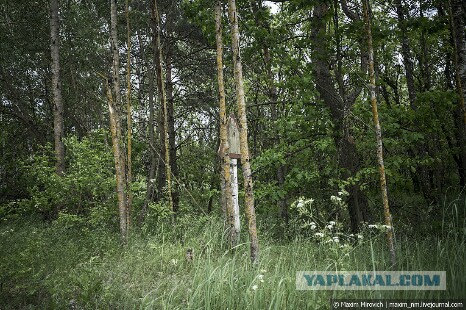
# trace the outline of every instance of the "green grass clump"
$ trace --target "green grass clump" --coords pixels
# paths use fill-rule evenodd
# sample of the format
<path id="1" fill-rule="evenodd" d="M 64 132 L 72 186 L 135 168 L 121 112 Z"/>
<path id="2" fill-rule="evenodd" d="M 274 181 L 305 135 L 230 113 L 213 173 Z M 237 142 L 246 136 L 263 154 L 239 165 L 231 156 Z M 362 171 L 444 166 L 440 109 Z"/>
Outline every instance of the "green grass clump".
<path id="1" fill-rule="evenodd" d="M 5 222 L 0 228 L 0 309 L 66 308 L 85 309 L 264 309 L 328 309 L 330 298 L 464 298 L 466 290 L 464 276 L 466 251 L 465 244 L 466 226 L 463 220 L 445 221 L 443 231 L 438 235 L 417 237 L 412 235 L 397 235 L 398 265 L 391 267 L 383 233 L 367 235 L 362 239 L 344 247 L 339 243 L 318 242 L 314 239 L 297 237 L 290 242 L 276 241 L 261 234 L 260 262 L 252 266 L 249 259 L 247 237 L 242 235 L 243 242 L 233 251 L 228 250 L 222 219 L 214 217 L 188 217 L 179 219 L 176 227 L 161 222 L 149 231 L 134 231 L 127 246 L 121 246 L 118 237 L 118 231 L 89 225 L 75 218 L 68 218 L 52 224 L 31 221 Z M 447 291 L 296 291 L 295 286 L 296 271 L 305 270 L 445 270 L 447 274 Z M 188 261 L 185 257 L 188 247 L 194 250 L 194 261 Z"/>

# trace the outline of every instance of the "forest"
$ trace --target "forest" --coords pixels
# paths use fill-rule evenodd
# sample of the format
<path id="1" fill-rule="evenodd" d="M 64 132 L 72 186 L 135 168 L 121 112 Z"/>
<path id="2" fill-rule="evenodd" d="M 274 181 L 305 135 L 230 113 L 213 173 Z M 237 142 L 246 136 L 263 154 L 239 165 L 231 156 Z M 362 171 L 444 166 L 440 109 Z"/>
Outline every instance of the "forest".
<path id="1" fill-rule="evenodd" d="M 333 309 L 333 299 L 402 300 L 466 300 L 466 4 L 465 0 L 29 0 L 0 2 L 0 309 Z M 298 273 L 311 270 L 324 272 L 357 271 L 445 271 L 446 289 L 299 290 Z"/>

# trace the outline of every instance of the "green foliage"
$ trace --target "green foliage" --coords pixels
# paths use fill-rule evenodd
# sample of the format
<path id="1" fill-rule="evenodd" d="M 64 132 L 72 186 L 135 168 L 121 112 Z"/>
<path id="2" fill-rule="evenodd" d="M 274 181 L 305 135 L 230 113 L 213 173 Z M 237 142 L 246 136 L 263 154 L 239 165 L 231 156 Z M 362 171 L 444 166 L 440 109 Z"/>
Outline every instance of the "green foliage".
<path id="1" fill-rule="evenodd" d="M 79 140 L 74 135 L 64 140 L 67 152 L 67 167 L 65 175 L 61 177 L 56 174 L 50 145 L 44 147 L 41 154 L 33 155 L 23 164 L 24 174 L 28 175 L 28 189 L 30 198 L 14 203 L 9 208 L 19 206 L 19 210 L 10 210 L 9 212 L 18 213 L 39 212 L 49 219 L 58 211 L 73 215 L 90 215 L 93 222 L 108 223 L 110 216 L 116 214 L 115 203 L 115 184 L 113 171 L 111 151 L 106 142 L 106 135 L 100 130 L 87 137 Z"/>

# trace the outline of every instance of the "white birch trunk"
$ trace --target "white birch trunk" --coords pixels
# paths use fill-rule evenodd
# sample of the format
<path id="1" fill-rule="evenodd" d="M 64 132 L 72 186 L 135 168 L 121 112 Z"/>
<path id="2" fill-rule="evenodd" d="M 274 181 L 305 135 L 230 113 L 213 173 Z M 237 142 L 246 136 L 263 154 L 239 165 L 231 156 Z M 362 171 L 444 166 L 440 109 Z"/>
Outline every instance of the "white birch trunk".
<path id="1" fill-rule="evenodd" d="M 237 159 L 231 159 L 230 171 L 231 177 L 231 188 L 232 196 L 233 208 L 234 226 L 235 234 L 237 242 L 239 242 L 240 228 L 239 204 L 238 189 L 238 182 L 237 163 Z"/>

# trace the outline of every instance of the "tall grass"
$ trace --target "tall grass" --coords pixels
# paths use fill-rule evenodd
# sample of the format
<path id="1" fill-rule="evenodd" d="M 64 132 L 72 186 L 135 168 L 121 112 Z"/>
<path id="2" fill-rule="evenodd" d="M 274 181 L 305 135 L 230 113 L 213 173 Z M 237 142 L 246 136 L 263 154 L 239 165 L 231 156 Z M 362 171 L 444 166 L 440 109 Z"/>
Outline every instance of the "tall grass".
<path id="1" fill-rule="evenodd" d="M 124 248 L 120 245 L 117 232 L 106 228 L 101 229 L 78 222 L 58 222 L 49 226 L 38 222 L 4 222 L 0 229 L 0 309 L 57 308 L 94 309 L 279 309 L 328 309 L 330 298 L 464 298 L 466 290 L 465 249 L 466 226 L 464 217 L 458 215 L 459 205 L 458 201 L 445 206 L 441 229 L 438 234 L 420 236 L 397 233 L 398 264 L 391 268 L 384 234 L 376 234 L 348 247 L 341 247 L 337 244 L 321 243 L 297 237 L 291 242 L 276 242 L 262 233 L 260 262 L 254 266 L 250 264 L 247 239 L 243 234 L 243 242 L 233 251 L 228 251 L 222 221 L 216 217 L 181 218 L 177 227 L 173 228 L 167 223 L 161 223 L 147 232 L 134 232 L 128 245 Z M 296 291 L 295 286 L 296 270 L 391 270 L 445 270 L 447 274 L 447 291 Z M 188 247 L 194 250 L 194 261 L 187 260 L 185 254 Z"/>

